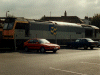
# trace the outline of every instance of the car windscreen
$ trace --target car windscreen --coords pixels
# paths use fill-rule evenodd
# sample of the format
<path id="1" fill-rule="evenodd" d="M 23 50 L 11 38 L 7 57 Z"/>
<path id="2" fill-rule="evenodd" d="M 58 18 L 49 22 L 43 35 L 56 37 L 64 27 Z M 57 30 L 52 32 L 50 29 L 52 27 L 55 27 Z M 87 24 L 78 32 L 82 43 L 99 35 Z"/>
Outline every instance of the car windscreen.
<path id="1" fill-rule="evenodd" d="M 4 23 L 4 25 L 3 29 L 7 29 L 8 30 L 13 29 L 14 23 Z"/>
<path id="2" fill-rule="evenodd" d="M 88 42 L 95 42 L 91 39 L 87 39 Z"/>
<path id="3" fill-rule="evenodd" d="M 50 43 L 48 40 L 44 39 L 40 39 L 38 40 L 40 44 L 43 44 Z"/>

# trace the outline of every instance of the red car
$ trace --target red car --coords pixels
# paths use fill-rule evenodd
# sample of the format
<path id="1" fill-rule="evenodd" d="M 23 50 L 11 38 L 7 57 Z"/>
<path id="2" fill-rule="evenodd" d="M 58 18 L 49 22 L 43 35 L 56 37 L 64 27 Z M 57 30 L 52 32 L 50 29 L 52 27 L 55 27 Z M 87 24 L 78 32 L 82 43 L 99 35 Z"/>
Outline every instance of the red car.
<path id="1" fill-rule="evenodd" d="M 60 49 L 60 46 L 56 44 L 51 43 L 47 40 L 45 39 L 41 39 L 37 38 L 35 39 L 31 39 L 25 42 L 24 43 L 24 47 L 25 51 L 29 51 L 27 50 L 31 49 L 34 50 L 32 49 L 42 52 L 40 53 L 44 53 L 46 51 L 54 51 L 52 52 L 56 53 L 56 51 Z"/>

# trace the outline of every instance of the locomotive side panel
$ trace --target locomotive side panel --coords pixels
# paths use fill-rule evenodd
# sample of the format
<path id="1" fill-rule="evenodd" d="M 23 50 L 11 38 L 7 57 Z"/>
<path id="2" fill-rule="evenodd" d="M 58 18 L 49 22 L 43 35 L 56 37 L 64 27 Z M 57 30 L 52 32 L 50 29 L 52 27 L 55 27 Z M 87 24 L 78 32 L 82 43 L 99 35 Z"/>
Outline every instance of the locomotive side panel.
<path id="1" fill-rule="evenodd" d="M 44 38 L 49 40 L 53 42 L 53 44 L 55 40 L 58 40 L 58 42 L 61 40 L 68 40 L 68 39 L 70 40 L 73 39 L 71 40 L 79 38 L 84 38 L 85 36 L 85 29 L 80 27 L 76 27 L 66 26 L 62 26 L 50 24 L 38 23 L 31 23 L 30 30 L 30 38 Z M 52 35 L 51 32 L 51 27 L 54 26 L 57 28 L 57 32 L 56 30 L 57 34 L 55 38 L 55 35 Z"/>

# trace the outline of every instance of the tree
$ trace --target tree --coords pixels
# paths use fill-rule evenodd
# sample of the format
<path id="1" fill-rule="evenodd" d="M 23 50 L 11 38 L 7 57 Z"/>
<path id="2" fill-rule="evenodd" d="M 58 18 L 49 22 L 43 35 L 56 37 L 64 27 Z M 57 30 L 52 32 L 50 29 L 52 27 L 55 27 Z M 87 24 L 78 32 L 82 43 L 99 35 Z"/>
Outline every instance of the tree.
<path id="1" fill-rule="evenodd" d="M 91 24 L 96 26 L 100 28 L 100 14 L 95 14 L 97 15 L 94 15 L 92 20 L 91 23 Z"/>

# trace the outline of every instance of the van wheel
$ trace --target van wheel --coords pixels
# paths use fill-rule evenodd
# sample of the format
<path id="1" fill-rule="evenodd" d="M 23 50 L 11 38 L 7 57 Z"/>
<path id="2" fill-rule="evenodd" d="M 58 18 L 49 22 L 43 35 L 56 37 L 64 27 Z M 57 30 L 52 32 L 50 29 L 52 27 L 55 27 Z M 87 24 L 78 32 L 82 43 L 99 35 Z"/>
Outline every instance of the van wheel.
<path id="1" fill-rule="evenodd" d="M 25 47 L 24 51 L 27 52 L 28 52 L 28 47 Z"/>
<path id="2" fill-rule="evenodd" d="M 41 53 L 44 53 L 45 52 L 45 48 L 43 46 L 40 50 Z"/>

